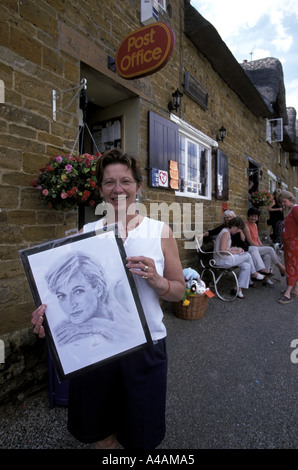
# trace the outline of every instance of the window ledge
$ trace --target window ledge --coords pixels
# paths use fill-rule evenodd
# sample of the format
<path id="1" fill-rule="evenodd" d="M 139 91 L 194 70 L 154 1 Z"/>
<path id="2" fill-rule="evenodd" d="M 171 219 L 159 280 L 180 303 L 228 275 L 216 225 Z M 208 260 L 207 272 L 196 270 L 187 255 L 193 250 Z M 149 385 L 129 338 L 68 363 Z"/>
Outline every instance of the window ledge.
<path id="1" fill-rule="evenodd" d="M 211 200 L 211 197 L 198 195 L 189 193 L 185 193 L 180 191 L 175 191 L 175 196 L 180 197 L 190 198 L 200 200 Z"/>

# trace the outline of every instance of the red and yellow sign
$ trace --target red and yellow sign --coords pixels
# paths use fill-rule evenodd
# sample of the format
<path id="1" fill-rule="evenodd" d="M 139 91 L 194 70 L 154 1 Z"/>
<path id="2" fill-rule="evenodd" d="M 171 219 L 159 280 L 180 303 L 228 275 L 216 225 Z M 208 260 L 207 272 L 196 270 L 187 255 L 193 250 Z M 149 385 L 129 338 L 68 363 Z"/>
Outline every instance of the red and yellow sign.
<path id="1" fill-rule="evenodd" d="M 126 79 L 140 78 L 153 73 L 161 69 L 169 60 L 173 51 L 175 39 L 173 30 L 165 23 L 158 22 L 146 26 L 126 36 L 117 49 L 116 58 L 116 69 L 120 76 Z"/>

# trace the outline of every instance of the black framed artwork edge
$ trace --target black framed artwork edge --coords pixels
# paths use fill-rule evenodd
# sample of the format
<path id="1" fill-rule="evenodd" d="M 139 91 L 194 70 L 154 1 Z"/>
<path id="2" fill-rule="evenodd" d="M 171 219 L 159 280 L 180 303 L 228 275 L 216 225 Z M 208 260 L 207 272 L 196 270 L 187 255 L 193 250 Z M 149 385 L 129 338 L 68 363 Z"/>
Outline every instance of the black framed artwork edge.
<path id="1" fill-rule="evenodd" d="M 75 368 L 71 371 L 65 372 L 65 367 L 61 358 L 61 347 L 57 345 L 51 324 L 48 317 L 46 308 L 43 325 L 45 329 L 47 344 L 53 359 L 54 366 L 60 381 L 67 380 L 83 373 L 94 369 L 133 352 L 152 344 L 152 339 L 135 282 L 133 276 L 125 266 L 126 260 L 126 252 L 121 238 L 118 233 L 118 227 L 116 223 L 109 226 L 95 230 L 45 242 L 25 249 L 19 250 L 19 254 L 29 286 L 36 308 L 43 303 L 43 293 L 39 286 L 37 281 L 38 273 L 31 264 L 32 255 L 41 256 L 49 255 L 49 259 L 54 254 L 56 249 L 68 248 L 72 253 L 72 246 L 76 246 L 75 253 L 80 245 L 84 246 L 89 241 L 100 244 L 100 239 L 109 233 L 114 242 L 111 244 L 117 246 L 118 254 L 115 253 L 115 264 L 117 265 L 119 255 L 122 265 L 122 269 L 125 274 L 124 282 L 126 289 L 130 291 L 130 305 L 135 313 L 135 320 L 132 320 L 132 324 L 136 327 L 140 336 L 144 336 L 144 341 L 135 344 L 131 338 L 131 346 L 117 353 L 116 341 L 115 344 L 115 353 L 109 354 L 105 357 L 81 367 Z M 128 335 L 124 343 L 130 343 Z M 111 253 L 106 253 L 107 257 L 111 258 Z"/>

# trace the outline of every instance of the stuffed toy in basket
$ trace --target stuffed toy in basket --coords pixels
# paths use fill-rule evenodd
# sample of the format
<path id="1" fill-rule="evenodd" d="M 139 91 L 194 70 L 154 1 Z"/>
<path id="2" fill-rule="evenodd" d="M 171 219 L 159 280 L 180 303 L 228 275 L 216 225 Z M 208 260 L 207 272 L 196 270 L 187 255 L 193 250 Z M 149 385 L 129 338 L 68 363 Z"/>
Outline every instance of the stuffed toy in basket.
<path id="1" fill-rule="evenodd" d="M 210 291 L 206 287 L 205 283 L 201 280 L 199 275 L 196 271 L 191 268 L 185 268 L 183 272 L 186 283 L 186 287 L 183 299 L 179 302 L 172 302 L 172 309 L 175 316 L 182 319 L 193 320 L 197 319 L 202 318 L 205 312 L 208 300 L 208 295 L 206 295 L 206 291 Z"/>

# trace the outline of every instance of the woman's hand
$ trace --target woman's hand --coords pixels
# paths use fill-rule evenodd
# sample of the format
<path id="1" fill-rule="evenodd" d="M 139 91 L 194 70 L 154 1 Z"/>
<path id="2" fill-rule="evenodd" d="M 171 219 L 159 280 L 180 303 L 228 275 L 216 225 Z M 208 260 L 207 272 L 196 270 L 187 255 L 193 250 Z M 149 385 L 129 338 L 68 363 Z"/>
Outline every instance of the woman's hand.
<path id="1" fill-rule="evenodd" d="M 146 280 L 149 286 L 153 288 L 153 289 L 157 289 L 162 288 L 163 279 L 164 278 L 157 273 L 154 260 L 151 258 L 143 256 L 131 256 L 126 258 L 128 262 L 126 266 L 132 274 L 134 274 Z"/>
<path id="2" fill-rule="evenodd" d="M 132 256 L 127 258 L 128 263 L 126 265 L 130 272 L 144 279 L 150 287 L 154 289 L 157 295 L 163 298 L 164 300 L 176 302 L 182 300 L 185 290 L 185 282 L 176 241 L 170 228 L 165 223 L 162 232 L 161 245 L 164 257 L 164 269 L 163 276 L 159 275 L 156 269 L 155 263 L 153 259 L 145 256 Z"/>
<path id="3" fill-rule="evenodd" d="M 103 322 L 102 320 L 98 321 L 98 319 L 89 319 L 87 322 L 79 324 L 79 325 L 64 321 L 55 328 L 55 335 L 60 346 L 83 339 L 89 336 L 96 336 L 100 335 L 103 339 L 108 340 L 113 340 L 114 338 L 113 334 L 106 328 L 107 322 Z M 111 328 L 111 322 L 108 322 L 108 329 Z"/>
<path id="4" fill-rule="evenodd" d="M 181 275 L 181 280 L 177 279 L 171 279 L 169 275 L 165 277 L 159 275 L 156 269 L 154 260 L 152 258 L 141 256 L 133 256 L 127 258 L 127 267 L 131 273 L 140 277 L 146 280 L 147 284 L 154 289 L 159 296 L 167 300 L 177 301 L 182 299 L 185 288 L 185 284 L 182 270 L 180 265 Z"/>
<path id="5" fill-rule="evenodd" d="M 33 332 L 39 336 L 41 338 L 45 338 L 45 333 L 43 325 L 42 327 L 44 312 L 45 314 L 46 305 L 42 304 L 32 313 L 32 317 L 31 322 L 34 326 L 33 327 Z"/>
<path id="6" fill-rule="evenodd" d="M 232 247 L 230 250 L 231 253 L 234 254 L 240 254 L 244 252 L 244 249 L 243 249 L 239 247 Z"/>

